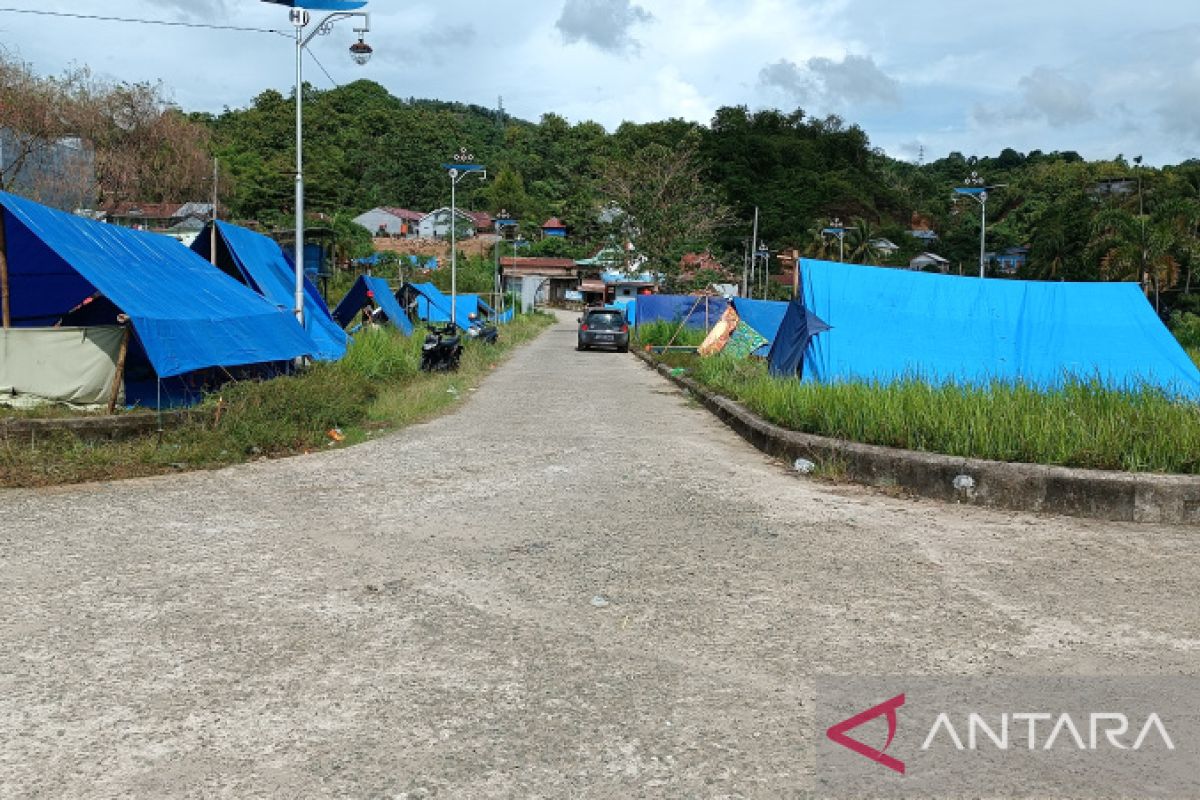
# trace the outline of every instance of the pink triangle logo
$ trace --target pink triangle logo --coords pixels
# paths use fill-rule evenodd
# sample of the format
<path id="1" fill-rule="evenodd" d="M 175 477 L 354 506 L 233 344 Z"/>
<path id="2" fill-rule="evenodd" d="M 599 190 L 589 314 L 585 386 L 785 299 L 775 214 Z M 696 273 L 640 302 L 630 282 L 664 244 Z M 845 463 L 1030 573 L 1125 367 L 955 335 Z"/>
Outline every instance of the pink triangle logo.
<path id="1" fill-rule="evenodd" d="M 827 736 L 830 740 L 890 769 L 901 774 L 905 774 L 905 763 L 884 753 L 892 742 L 898 729 L 898 718 L 897 709 L 905 704 L 905 695 L 901 694 L 893 698 L 836 724 L 827 730 Z M 846 733 L 882 715 L 886 715 L 888 726 L 888 736 L 883 748 L 878 750 L 848 736 Z"/>

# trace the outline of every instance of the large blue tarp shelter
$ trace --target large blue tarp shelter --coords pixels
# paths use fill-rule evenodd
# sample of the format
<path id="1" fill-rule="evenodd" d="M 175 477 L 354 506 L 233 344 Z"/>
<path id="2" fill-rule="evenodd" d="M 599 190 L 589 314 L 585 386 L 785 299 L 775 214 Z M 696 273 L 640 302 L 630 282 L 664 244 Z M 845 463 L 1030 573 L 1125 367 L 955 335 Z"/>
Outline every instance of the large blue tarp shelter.
<path id="1" fill-rule="evenodd" d="M 225 274 L 170 237 L 93 221 L 51 209 L 11 194 L 0 192 L 7 248 L 11 313 L 15 325 L 29 327 L 52 325 L 87 298 L 100 294 L 129 317 L 140 345 L 160 379 L 211 367 L 225 367 L 282 361 L 313 354 L 313 342 L 296 324 L 292 316 Z"/>
<path id="2" fill-rule="evenodd" d="M 1157 316 L 1136 284 L 1048 282 L 971 278 L 802 259 L 802 297 L 805 307 L 829 324 L 831 329 L 813 338 L 805 352 L 804 379 L 826 382 L 853 380 L 889 381 L 909 376 L 936 382 L 982 383 L 993 380 L 1020 381 L 1042 388 L 1057 387 L 1070 377 L 1100 380 L 1110 386 L 1124 388 L 1146 384 L 1192 399 L 1200 399 L 1200 372 Z"/>
<path id="3" fill-rule="evenodd" d="M 382 310 L 387 319 L 407 336 L 411 336 L 413 332 L 412 323 L 404 312 L 386 280 L 380 277 L 363 275 L 359 277 L 349 291 L 337 306 L 332 315 L 337 324 L 344 328 L 352 322 L 363 308 L 373 304 Z"/>
<path id="4" fill-rule="evenodd" d="M 728 301 L 720 297 L 709 297 L 686 295 L 658 295 L 652 294 L 639 296 L 636 302 L 636 324 L 640 325 L 660 321 L 670 322 L 676 324 L 684 323 L 689 327 L 710 327 L 716 323 L 728 307 Z"/>
<path id="5" fill-rule="evenodd" d="M 293 260 L 275 241 L 261 234 L 227 222 L 217 221 L 218 249 L 217 266 L 258 293 L 294 318 L 295 292 L 295 268 Z M 344 355 L 348 344 L 346 333 L 333 321 L 327 305 L 312 281 L 304 276 L 304 329 L 315 344 L 314 358 L 321 360 L 338 360 Z M 206 227 L 193 243 L 192 249 L 205 260 L 210 260 L 211 229 Z"/>

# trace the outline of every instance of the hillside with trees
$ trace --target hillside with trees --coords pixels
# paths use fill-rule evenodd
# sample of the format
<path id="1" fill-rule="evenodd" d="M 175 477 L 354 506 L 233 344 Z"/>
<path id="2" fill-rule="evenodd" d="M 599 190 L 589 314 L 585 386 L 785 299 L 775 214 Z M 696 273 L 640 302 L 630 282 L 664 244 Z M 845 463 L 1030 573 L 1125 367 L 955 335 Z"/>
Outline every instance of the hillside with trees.
<path id="1" fill-rule="evenodd" d="M 1004 151 L 994 157 L 956 154 L 922 165 L 898 161 L 873 148 L 864 130 L 837 117 L 812 118 L 802 111 L 719 108 L 708 125 L 677 119 L 644 124 L 625 123 L 611 133 L 595 122 L 572 123 L 550 112 L 534 123 L 477 106 L 394 96 L 375 82 L 361 81 L 327 91 L 305 85 L 306 200 L 310 211 L 328 214 L 337 230 L 349 231 L 351 217 L 378 204 L 429 210 L 449 202 L 448 182 L 440 165 L 463 146 L 489 168 L 489 181 L 460 184 L 460 206 L 515 214 L 527 235 L 551 215 L 567 221 L 573 247 L 585 250 L 621 238 L 633 238 L 657 269 L 673 274 L 684 252 L 706 250 L 740 272 L 755 207 L 760 208 L 760 237 L 774 251 L 796 249 L 811 256 L 837 256 L 837 245 L 820 232 L 834 217 L 844 221 L 846 259 L 906 266 L 912 257 L 928 250 L 946 259 L 954 272 L 978 269 L 979 207 L 953 191 L 972 173 L 1002 187 L 991 192 L 988 207 L 988 251 L 1027 247 L 1027 261 L 1012 276 L 1046 280 L 1129 280 L 1142 282 L 1152 300 L 1166 308 L 1192 292 L 1200 252 L 1200 160 L 1155 169 L 1118 154 L 1106 161 L 1086 161 L 1075 152 Z M 3 134 L 26 146 L 28 160 L 45 142 L 84 141 L 95 153 L 94 185 L 85 188 L 98 202 L 204 199 L 211 190 L 211 156 L 221 159 L 221 201 L 235 219 L 289 228 L 293 195 L 294 119 L 293 99 L 273 90 L 264 91 L 247 107 L 213 114 L 185 113 L 165 100 L 162 86 L 99 83 L 84 69 L 56 78 L 39 78 L 22 64 L 0 59 L 0 107 L 7 109 Z M 0 188 L 13 187 L 22 162 L 0 163 Z M 936 241 L 913 238 L 913 228 L 935 232 Z M 888 238 L 899 250 L 881 253 L 875 243 Z"/>

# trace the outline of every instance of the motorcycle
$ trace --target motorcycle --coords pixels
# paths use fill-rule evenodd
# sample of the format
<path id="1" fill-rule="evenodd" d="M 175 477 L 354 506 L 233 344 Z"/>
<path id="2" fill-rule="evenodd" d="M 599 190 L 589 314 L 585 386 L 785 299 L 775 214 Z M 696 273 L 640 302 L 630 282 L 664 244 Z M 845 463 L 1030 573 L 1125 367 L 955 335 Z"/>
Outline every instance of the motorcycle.
<path id="1" fill-rule="evenodd" d="M 484 323 L 473 313 L 467 316 L 471 324 L 466 331 L 469 338 L 481 341 L 486 344 L 496 344 L 498 340 L 498 328 L 493 324 Z"/>
<path id="2" fill-rule="evenodd" d="M 457 332 L 456 326 L 452 322 L 442 326 L 431 326 L 422 346 L 421 369 L 426 372 L 453 371 L 458 369 L 463 349 L 461 338 Z"/>

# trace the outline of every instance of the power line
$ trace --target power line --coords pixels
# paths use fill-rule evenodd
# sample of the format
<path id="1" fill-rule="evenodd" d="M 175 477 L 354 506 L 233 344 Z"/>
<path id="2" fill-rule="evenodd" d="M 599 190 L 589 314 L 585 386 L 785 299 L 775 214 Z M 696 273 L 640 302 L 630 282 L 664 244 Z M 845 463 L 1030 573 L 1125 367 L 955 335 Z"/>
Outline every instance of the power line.
<path id="1" fill-rule="evenodd" d="M 320 71 L 324 72 L 326 78 L 329 78 L 329 83 L 333 84 L 337 88 L 341 88 L 341 84 L 336 82 L 329 72 L 318 58 L 316 53 L 306 47 L 304 52 L 320 67 Z"/>
<path id="2" fill-rule="evenodd" d="M 40 10 L 2 7 L 0 12 L 69 18 L 84 20 L 104 21 L 139 24 L 217 30 L 223 30 L 274 34 L 291 38 L 291 34 L 282 30 L 251 27 L 175 21 L 129 18 Z"/>

